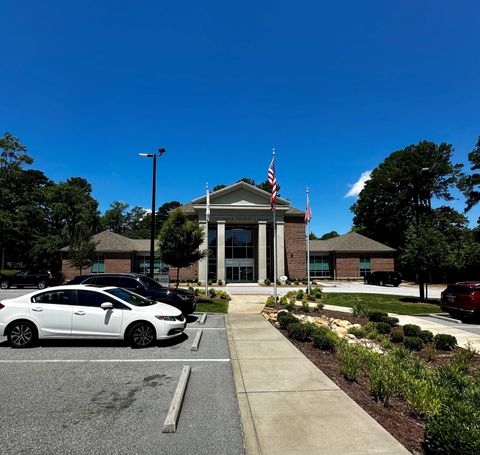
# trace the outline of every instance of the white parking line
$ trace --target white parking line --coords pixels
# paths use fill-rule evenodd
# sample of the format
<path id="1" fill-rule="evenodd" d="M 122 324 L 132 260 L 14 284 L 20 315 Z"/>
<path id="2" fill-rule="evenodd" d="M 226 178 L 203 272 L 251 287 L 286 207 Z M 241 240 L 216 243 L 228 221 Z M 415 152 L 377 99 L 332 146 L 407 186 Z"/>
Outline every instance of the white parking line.
<path id="1" fill-rule="evenodd" d="M 113 363 L 117 362 L 121 363 L 150 362 L 154 363 L 167 362 L 230 362 L 230 359 L 191 359 L 185 358 L 187 359 L 89 359 L 46 359 L 42 360 L 38 359 L 32 360 L 0 360 L 0 364 L 7 363 L 75 363 Z"/>

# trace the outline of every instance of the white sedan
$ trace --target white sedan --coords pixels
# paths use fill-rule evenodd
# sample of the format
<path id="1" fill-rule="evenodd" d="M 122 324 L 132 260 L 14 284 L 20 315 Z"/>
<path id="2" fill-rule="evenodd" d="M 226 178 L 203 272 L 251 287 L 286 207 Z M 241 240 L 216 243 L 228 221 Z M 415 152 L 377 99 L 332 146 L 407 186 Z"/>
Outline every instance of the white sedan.
<path id="1" fill-rule="evenodd" d="M 24 348 L 32 346 L 38 339 L 58 339 L 63 338 L 74 339 L 124 339 L 130 342 L 132 346 L 138 348 L 151 346 L 155 341 L 167 339 L 180 335 L 185 330 L 186 320 L 180 310 L 172 306 L 147 299 L 124 289 L 115 287 L 95 287 L 87 285 L 71 285 L 54 287 L 24 295 L 16 298 L 0 301 L 0 336 L 7 336 L 12 348 Z"/>

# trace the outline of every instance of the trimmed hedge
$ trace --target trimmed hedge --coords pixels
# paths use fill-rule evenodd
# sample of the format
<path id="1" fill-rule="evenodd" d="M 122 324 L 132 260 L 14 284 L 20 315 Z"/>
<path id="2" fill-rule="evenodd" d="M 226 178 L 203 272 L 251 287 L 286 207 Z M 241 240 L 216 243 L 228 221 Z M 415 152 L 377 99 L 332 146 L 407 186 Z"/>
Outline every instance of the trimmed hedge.
<path id="1" fill-rule="evenodd" d="M 316 329 L 312 337 L 313 344 L 315 348 L 327 351 L 334 352 L 336 349 L 338 341 L 338 336 L 334 333 L 326 326 L 321 326 Z"/>
<path id="2" fill-rule="evenodd" d="M 282 311 L 277 313 L 277 321 L 282 329 L 287 329 L 290 324 L 299 322 L 299 320 L 292 314 L 287 311 Z"/>
<path id="3" fill-rule="evenodd" d="M 421 350 L 423 346 L 423 342 L 421 338 L 416 336 L 405 336 L 404 341 L 404 346 L 408 349 L 412 351 L 419 351 Z"/>
<path id="4" fill-rule="evenodd" d="M 407 324 L 403 326 L 403 331 L 406 337 L 419 337 L 420 333 L 422 329 L 417 325 L 411 324 Z"/>
<path id="5" fill-rule="evenodd" d="M 439 350 L 450 351 L 454 349 L 457 344 L 457 340 L 454 336 L 447 334 L 438 334 L 434 337 L 433 341 L 435 348 Z"/>

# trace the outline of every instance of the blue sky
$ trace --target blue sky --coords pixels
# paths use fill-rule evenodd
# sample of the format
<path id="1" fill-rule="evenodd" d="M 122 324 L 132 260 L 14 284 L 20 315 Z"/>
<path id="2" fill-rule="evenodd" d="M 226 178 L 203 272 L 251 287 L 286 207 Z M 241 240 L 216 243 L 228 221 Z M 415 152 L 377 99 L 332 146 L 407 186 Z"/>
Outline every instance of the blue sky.
<path id="1" fill-rule="evenodd" d="M 307 1 L 177 2 L 153 1 L 1 1 L 0 132 L 9 131 L 18 136 L 35 159 L 35 165 L 56 182 L 77 175 L 89 179 L 103 211 L 114 200 L 150 207 L 151 161 L 137 157 L 138 152 L 150 152 L 163 145 L 168 151 L 159 161 L 158 200 L 187 202 L 203 193 L 206 180 L 212 185 L 233 182 L 245 176 L 264 181 L 273 145 L 277 150 L 277 175 L 282 195 L 304 210 L 306 186 L 311 187 L 312 230 L 318 234 L 333 230 L 346 233 L 351 227 L 350 206 L 356 198 L 344 196 L 363 173 L 376 167 L 389 153 L 424 139 L 454 144 L 456 162 L 465 162 L 480 133 L 480 41 L 478 37 L 479 3 L 474 1 Z M 476 207 L 469 216 L 475 223 L 480 211 Z M 460 198 L 452 205 L 462 211 L 464 204 Z"/>

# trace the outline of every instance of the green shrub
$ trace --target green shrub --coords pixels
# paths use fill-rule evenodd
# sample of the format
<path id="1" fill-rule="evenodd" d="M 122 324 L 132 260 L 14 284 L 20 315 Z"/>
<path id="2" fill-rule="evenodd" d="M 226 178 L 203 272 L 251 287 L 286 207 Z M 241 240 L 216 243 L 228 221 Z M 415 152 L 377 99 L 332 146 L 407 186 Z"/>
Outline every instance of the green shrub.
<path id="1" fill-rule="evenodd" d="M 220 299 L 227 300 L 231 300 L 231 298 L 227 291 L 220 290 L 216 292 L 218 293 L 217 294 Z"/>
<path id="2" fill-rule="evenodd" d="M 348 329 L 348 333 L 352 334 L 353 335 L 357 338 L 365 338 L 366 336 L 366 332 L 364 328 L 360 327 L 352 327 Z"/>
<path id="3" fill-rule="evenodd" d="M 358 347 L 349 345 L 348 343 L 340 343 L 337 352 L 340 363 L 340 370 L 342 374 L 348 381 L 353 382 L 357 380 L 358 374 L 360 368 L 361 362 L 361 358 L 358 352 Z"/>
<path id="4" fill-rule="evenodd" d="M 399 343 L 404 341 L 404 334 L 403 329 L 399 327 L 396 327 L 391 329 L 390 338 L 391 341 L 395 343 Z"/>
<path id="5" fill-rule="evenodd" d="M 454 349 L 457 344 L 457 340 L 454 336 L 447 334 L 436 334 L 433 341 L 436 349 L 445 351 L 449 351 Z"/>
<path id="6" fill-rule="evenodd" d="M 312 289 L 311 290 L 310 294 L 315 298 L 317 299 L 321 299 L 322 297 L 322 290 L 320 288 L 316 287 Z"/>
<path id="7" fill-rule="evenodd" d="M 387 317 L 382 318 L 381 322 L 389 323 L 388 324 L 393 327 L 399 323 L 399 319 L 395 317 L 385 316 Z"/>
<path id="8" fill-rule="evenodd" d="M 427 453 L 434 455 L 471 455 L 480 453 L 480 409 L 477 404 L 461 401 L 456 401 L 443 406 L 440 411 L 427 420 L 425 431 L 425 444 L 427 449 Z"/>
<path id="9" fill-rule="evenodd" d="M 196 288 L 195 291 L 196 294 L 199 295 L 205 295 L 205 289 L 200 288 Z"/>
<path id="10" fill-rule="evenodd" d="M 271 282 L 268 278 L 264 280 L 264 284 L 268 286 L 272 283 Z"/>
<path id="11" fill-rule="evenodd" d="M 417 325 L 411 324 L 407 324 L 403 326 L 404 335 L 407 337 L 419 337 L 419 335 L 422 329 Z"/>
<path id="12" fill-rule="evenodd" d="M 215 289 L 209 289 L 209 295 L 211 298 L 215 298 L 217 295 L 217 293 Z"/>
<path id="13" fill-rule="evenodd" d="M 380 401 L 387 407 L 390 398 L 398 388 L 398 372 L 391 357 L 376 354 L 375 356 L 371 356 L 369 361 L 366 364 L 370 391 L 375 401 Z"/>
<path id="14" fill-rule="evenodd" d="M 428 330 L 421 330 L 418 335 L 422 340 L 425 343 L 431 343 L 433 340 L 434 336 L 432 332 Z"/>
<path id="15" fill-rule="evenodd" d="M 303 300 L 302 303 L 302 310 L 306 313 L 307 313 L 311 310 L 310 309 L 308 302 L 305 300 Z"/>
<path id="16" fill-rule="evenodd" d="M 423 342 L 421 338 L 417 336 L 405 336 L 404 341 L 404 346 L 408 349 L 412 351 L 419 351 L 421 350 L 423 346 Z"/>
<path id="17" fill-rule="evenodd" d="M 388 315 L 388 314 L 384 312 L 378 311 L 374 311 L 370 312 L 368 317 L 369 321 L 374 322 L 382 322 L 383 319 L 389 316 Z"/>
<path id="18" fill-rule="evenodd" d="M 312 337 L 313 345 L 316 348 L 327 351 L 334 352 L 336 348 L 338 341 L 338 336 L 327 327 L 325 326 L 319 326 L 315 331 Z"/>
<path id="19" fill-rule="evenodd" d="M 275 305 L 275 298 L 273 296 L 269 296 L 266 301 L 266 306 L 269 307 L 274 307 Z"/>
<path id="20" fill-rule="evenodd" d="M 287 298 L 284 294 L 284 296 L 280 297 L 279 303 L 282 305 L 286 305 L 288 302 Z"/>
<path id="21" fill-rule="evenodd" d="M 312 329 L 307 324 L 303 324 L 300 322 L 295 322 L 297 323 L 292 323 L 287 326 L 287 336 L 292 339 L 300 341 L 305 341 L 309 340 L 312 333 Z"/>
<path id="22" fill-rule="evenodd" d="M 375 326 L 376 329 L 379 334 L 389 334 L 391 331 L 391 327 L 388 323 L 384 322 L 377 322 Z"/>
<path id="23" fill-rule="evenodd" d="M 404 375 L 404 380 L 401 385 L 402 389 L 402 394 L 413 412 L 419 416 L 426 417 L 433 415 L 439 412 L 441 405 L 441 391 L 429 378 L 423 379 L 417 379 Z"/>
<path id="24" fill-rule="evenodd" d="M 277 322 L 279 323 L 280 327 L 286 329 L 290 323 L 298 323 L 298 319 L 292 314 L 287 311 L 279 311 L 277 315 Z"/>
<path id="25" fill-rule="evenodd" d="M 194 287 L 190 285 L 189 287 L 188 285 L 188 290 L 193 291 L 191 292 L 195 292 L 195 291 Z"/>
<path id="26" fill-rule="evenodd" d="M 437 352 L 433 343 L 427 343 L 424 349 L 424 357 L 427 362 L 429 362 L 433 361 L 436 357 Z"/>
<path id="27" fill-rule="evenodd" d="M 352 305 L 353 314 L 355 317 L 362 318 L 368 318 L 370 313 L 369 307 L 367 304 L 363 303 L 356 303 Z"/>
<path id="28" fill-rule="evenodd" d="M 411 351 L 410 351 L 403 346 L 396 346 L 392 348 L 390 352 L 390 356 L 398 361 L 401 361 L 411 356 Z"/>
<path id="29" fill-rule="evenodd" d="M 456 350 L 454 354 L 452 359 L 451 364 L 460 370 L 466 373 L 469 371 L 471 364 L 477 353 L 471 346 L 472 345 L 468 344 L 466 349 L 460 349 Z"/>
<path id="30" fill-rule="evenodd" d="M 213 280 L 209 279 L 207 282 L 209 287 L 210 286 L 213 284 Z"/>
<path id="31" fill-rule="evenodd" d="M 316 298 L 311 294 L 306 294 L 306 296 L 307 300 L 311 302 L 315 302 L 316 300 Z"/>
<path id="32" fill-rule="evenodd" d="M 293 311 L 295 307 L 295 303 L 291 301 L 285 305 L 285 309 L 289 311 L 289 312 Z"/>
<path id="33" fill-rule="evenodd" d="M 369 322 L 363 326 L 363 328 L 365 331 L 365 338 L 374 339 L 375 339 L 378 333 L 377 334 L 376 328 L 376 324 L 372 322 Z"/>
<path id="34" fill-rule="evenodd" d="M 217 282 L 217 283 L 219 286 L 223 286 L 223 282 L 220 278 Z"/>
<path id="35" fill-rule="evenodd" d="M 319 311 L 323 310 L 324 306 L 325 305 L 321 303 L 317 303 L 315 309 L 316 312 L 321 312 Z"/>
<path id="36" fill-rule="evenodd" d="M 302 300 L 304 297 L 304 291 L 300 289 L 296 293 L 296 299 L 298 300 Z"/>

